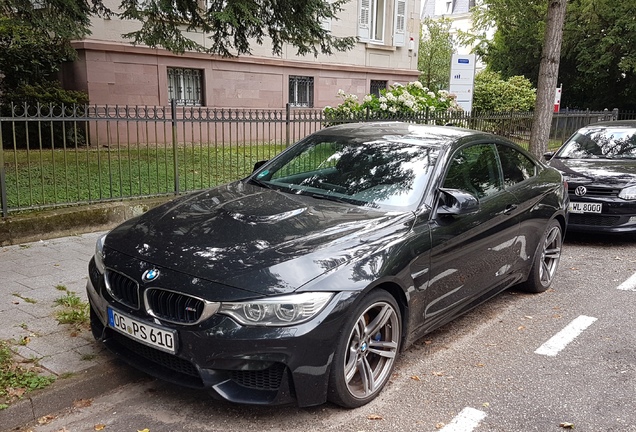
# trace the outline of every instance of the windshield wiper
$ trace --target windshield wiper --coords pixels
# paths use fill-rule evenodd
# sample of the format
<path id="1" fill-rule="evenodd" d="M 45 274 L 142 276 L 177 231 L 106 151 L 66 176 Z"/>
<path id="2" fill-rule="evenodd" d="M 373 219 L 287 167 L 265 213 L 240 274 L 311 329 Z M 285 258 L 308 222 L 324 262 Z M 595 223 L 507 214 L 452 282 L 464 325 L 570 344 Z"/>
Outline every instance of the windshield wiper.
<path id="1" fill-rule="evenodd" d="M 299 190 L 295 192 L 298 194 L 309 196 L 316 199 L 333 201 L 335 202 L 353 205 L 368 205 L 369 203 L 354 198 L 344 197 L 340 197 L 335 195 L 316 193 L 315 192 Z"/>

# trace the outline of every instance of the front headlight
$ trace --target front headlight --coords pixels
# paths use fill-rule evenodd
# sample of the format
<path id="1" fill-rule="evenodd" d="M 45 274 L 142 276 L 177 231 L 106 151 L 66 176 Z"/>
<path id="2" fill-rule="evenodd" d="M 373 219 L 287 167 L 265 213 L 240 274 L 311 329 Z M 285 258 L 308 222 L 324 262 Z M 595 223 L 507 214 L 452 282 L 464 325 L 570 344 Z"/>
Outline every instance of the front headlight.
<path id="1" fill-rule="evenodd" d="M 284 326 L 297 325 L 310 319 L 320 312 L 333 296 L 333 293 L 323 292 L 309 292 L 305 293 L 241 302 L 222 303 L 217 313 L 222 313 L 230 316 L 243 325 L 252 326 Z"/>
<path id="2" fill-rule="evenodd" d="M 95 263 L 97 268 L 100 273 L 105 273 L 104 254 L 104 245 L 106 233 L 98 238 L 96 242 L 95 253 Z"/>
<path id="3" fill-rule="evenodd" d="M 636 200 L 636 186 L 631 186 L 626 188 L 622 189 L 618 196 L 620 198 L 627 200 Z"/>

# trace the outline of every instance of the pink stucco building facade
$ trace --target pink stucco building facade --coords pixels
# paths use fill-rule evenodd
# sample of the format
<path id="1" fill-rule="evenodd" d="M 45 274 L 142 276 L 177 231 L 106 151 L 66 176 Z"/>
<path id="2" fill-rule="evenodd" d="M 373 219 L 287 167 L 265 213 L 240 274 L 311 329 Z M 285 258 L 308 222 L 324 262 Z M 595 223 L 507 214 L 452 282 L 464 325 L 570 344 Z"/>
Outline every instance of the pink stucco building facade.
<path id="1" fill-rule="evenodd" d="M 65 68 L 63 79 L 65 87 L 87 91 L 91 104 L 108 105 L 148 105 L 167 106 L 173 98 L 180 105 L 233 108 L 283 108 L 288 102 L 293 106 L 321 108 L 325 106 L 338 104 L 337 91 L 341 89 L 360 97 L 396 82 L 402 83 L 417 80 L 417 40 L 419 36 L 420 0 L 353 0 L 347 4 L 341 19 L 322 23 L 337 36 L 359 36 L 359 41 L 351 51 L 330 56 L 296 56 L 294 47 L 285 47 L 283 55 L 273 56 L 267 42 L 261 46 L 254 44 L 252 55 L 226 58 L 199 53 L 174 54 L 165 50 L 131 45 L 120 36 L 136 28 L 137 23 L 115 19 L 93 18 L 91 36 L 74 44 L 80 58 Z M 188 34 L 204 45 L 207 41 L 204 34 Z"/>

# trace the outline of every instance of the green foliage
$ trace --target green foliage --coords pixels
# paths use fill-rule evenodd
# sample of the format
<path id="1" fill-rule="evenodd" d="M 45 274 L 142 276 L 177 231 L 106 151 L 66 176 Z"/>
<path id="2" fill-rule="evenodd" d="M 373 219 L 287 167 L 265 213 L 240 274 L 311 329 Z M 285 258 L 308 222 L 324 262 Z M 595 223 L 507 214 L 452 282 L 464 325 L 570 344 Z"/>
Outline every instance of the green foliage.
<path id="1" fill-rule="evenodd" d="M 543 0 L 532 0 L 512 3 L 508 0 L 484 0 L 483 7 L 473 8 L 473 22 L 474 30 L 477 34 L 469 42 L 476 45 L 475 52 L 488 66 L 490 70 L 500 72 L 504 78 L 521 75 L 529 78 L 533 85 L 537 83 L 547 10 L 547 2 Z M 494 36 L 491 40 L 487 37 L 488 29 L 495 29 Z"/>
<path id="2" fill-rule="evenodd" d="M 75 110 L 77 114 L 81 114 L 88 100 L 87 93 L 62 89 L 58 82 L 46 81 L 35 85 L 25 84 L 5 93 L 0 108 L 0 115 L 10 116 L 23 114 L 26 105 L 32 116 L 38 109 L 41 116 L 59 117 L 64 110 L 69 115 Z M 5 147 L 28 148 L 55 148 L 81 146 L 86 145 L 86 129 L 81 122 L 57 121 L 26 122 L 15 124 L 6 121 L 2 125 L 3 143 Z"/>
<path id="3" fill-rule="evenodd" d="M 101 0 L 0 0 L 0 16 L 6 17 L 20 23 L 24 23 L 32 28 L 34 32 L 47 36 L 53 40 L 63 40 L 67 41 L 82 38 L 90 33 L 90 15 L 105 16 L 112 14 L 103 4 Z"/>
<path id="4" fill-rule="evenodd" d="M 636 1 L 612 2 L 605 0 L 574 0 L 568 2 L 559 79 L 563 81 L 564 93 L 561 105 L 600 109 L 609 108 L 636 109 L 636 42 Z"/>
<path id="5" fill-rule="evenodd" d="M 473 98 L 473 110 L 480 112 L 501 112 L 524 111 L 531 111 L 534 107 L 536 96 L 536 91 L 529 80 L 521 76 L 515 76 L 511 77 L 507 80 L 502 79 L 499 73 L 488 71 L 483 71 L 475 76 L 475 84 Z"/>
<path id="6" fill-rule="evenodd" d="M 418 57 L 418 69 L 421 73 L 419 80 L 426 87 L 435 91 L 449 88 L 450 71 L 452 55 L 455 51 L 455 43 L 454 38 L 450 31 L 452 22 L 448 19 L 443 18 L 439 20 L 434 20 L 430 18 L 425 18 L 422 22 L 422 29 L 420 39 Z"/>
<path id="7" fill-rule="evenodd" d="M 87 325 L 89 321 L 89 307 L 88 303 L 83 301 L 73 292 L 67 291 L 65 295 L 55 300 L 56 304 L 63 307 L 63 309 L 56 312 L 56 318 L 60 324 L 72 324 L 78 326 Z"/>
<path id="8" fill-rule="evenodd" d="M 55 82 L 62 63 L 76 59 L 76 53 L 69 41 L 76 39 L 80 39 L 90 33 L 90 15 L 95 14 L 108 14 L 106 8 L 101 4 L 101 0 L 92 1 L 80 0 L 0 0 L 0 74 L 3 78 L 0 82 L 0 101 L 5 105 L 27 95 L 38 100 L 42 98 L 35 97 L 53 89 L 57 91 L 57 99 L 50 93 L 47 101 L 36 100 L 42 103 L 68 103 L 66 95 L 57 90 L 58 86 L 49 83 Z"/>
<path id="9" fill-rule="evenodd" d="M 619 2 L 604 0 L 569 0 L 567 7 L 559 72 L 559 83 L 563 84 L 562 107 L 601 109 L 607 108 L 636 109 L 636 43 L 636 25 L 633 18 L 636 14 L 636 1 Z M 507 0 L 484 0 L 484 8 L 475 8 L 473 16 L 475 34 L 470 42 L 477 43 L 476 53 L 488 64 L 488 69 L 500 72 L 504 78 L 521 75 L 529 78 L 533 85 L 537 85 L 548 3 L 543 0 L 530 0 L 523 2 L 511 2 Z M 488 27 L 497 29 L 491 41 L 485 38 L 485 31 Z"/>
<path id="10" fill-rule="evenodd" d="M 63 89 L 57 81 L 44 81 L 36 84 L 25 84 L 11 90 L 7 91 L 3 98 L 6 106 L 10 103 L 21 104 L 25 103 L 33 108 L 38 105 L 45 106 L 52 105 L 56 106 L 65 105 L 68 107 L 75 105 L 83 105 L 89 103 L 88 95 L 84 92 Z"/>
<path id="11" fill-rule="evenodd" d="M 380 97 L 373 95 L 366 95 L 360 104 L 356 95 L 348 94 L 341 90 L 337 94 L 344 101 L 336 107 L 324 107 L 324 114 L 331 121 L 337 122 L 339 120 L 358 119 L 366 117 L 373 118 L 382 118 L 399 116 L 406 117 L 428 113 L 461 110 L 455 101 L 455 97 L 444 90 L 434 92 L 423 86 L 418 80 L 405 85 L 395 84 L 386 89 L 380 91 Z"/>
<path id="12" fill-rule="evenodd" d="M 51 384 L 56 378 L 49 376 L 43 376 L 14 361 L 13 354 L 9 345 L 6 341 L 0 341 L 0 410 L 7 408 L 10 402 L 17 398 L 21 398 L 24 393 L 37 389 L 43 388 Z"/>
<path id="13" fill-rule="evenodd" d="M 30 23 L 26 23 L 13 19 L 0 16 L 0 61 L 0 72 L 3 76 L 0 85 L 3 100 L 6 100 L 6 93 L 13 90 L 22 85 L 38 83 L 48 79 L 60 70 L 61 62 L 75 59 L 75 52 L 71 47 L 69 41 L 59 40 L 50 37 L 49 33 L 40 31 Z"/>
<path id="14" fill-rule="evenodd" d="M 298 55 L 313 54 L 331 54 L 335 51 L 343 51 L 352 48 L 356 41 L 356 37 L 336 37 L 329 31 L 322 28 L 321 23 L 323 19 L 337 19 L 337 15 L 348 0 L 336 0 L 332 2 L 321 0 L 212 0 L 205 2 L 206 8 L 200 8 L 201 3 L 189 0 L 166 1 L 162 0 L 123 0 L 121 4 L 121 18 L 139 21 L 141 26 L 139 30 L 123 35 L 135 44 L 143 44 L 153 47 L 163 47 L 174 52 L 181 53 L 188 50 L 204 52 L 226 56 L 251 54 L 250 45 L 255 42 L 261 46 L 268 37 L 274 54 L 281 55 L 284 43 L 296 47 Z M 205 46 L 194 40 L 181 30 L 206 33 L 211 42 Z"/>

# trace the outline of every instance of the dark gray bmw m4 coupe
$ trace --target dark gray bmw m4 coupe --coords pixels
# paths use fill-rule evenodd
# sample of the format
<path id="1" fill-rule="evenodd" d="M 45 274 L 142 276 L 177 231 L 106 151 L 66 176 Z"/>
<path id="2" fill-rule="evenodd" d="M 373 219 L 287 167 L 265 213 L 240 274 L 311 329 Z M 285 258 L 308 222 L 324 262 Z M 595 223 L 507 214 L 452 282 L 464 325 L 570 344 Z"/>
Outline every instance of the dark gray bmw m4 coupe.
<path id="1" fill-rule="evenodd" d="M 302 140 L 269 161 L 260 162 L 246 179 L 178 198 L 126 222 L 99 239 L 89 267 L 88 291 L 93 335 L 124 360 L 151 375 L 185 386 L 208 389 L 214 396 L 238 403 L 318 405 L 328 400 L 345 407 L 358 407 L 376 398 L 390 378 L 399 353 L 416 340 L 513 285 L 530 292 L 544 292 L 551 284 L 558 266 L 567 219 L 568 197 L 562 175 L 503 138 L 460 128 L 399 123 L 367 123 L 329 127 Z"/>

